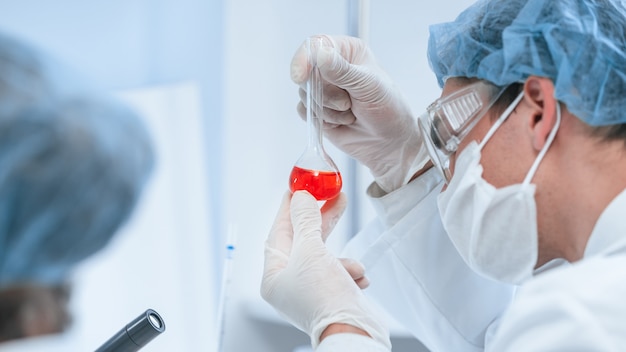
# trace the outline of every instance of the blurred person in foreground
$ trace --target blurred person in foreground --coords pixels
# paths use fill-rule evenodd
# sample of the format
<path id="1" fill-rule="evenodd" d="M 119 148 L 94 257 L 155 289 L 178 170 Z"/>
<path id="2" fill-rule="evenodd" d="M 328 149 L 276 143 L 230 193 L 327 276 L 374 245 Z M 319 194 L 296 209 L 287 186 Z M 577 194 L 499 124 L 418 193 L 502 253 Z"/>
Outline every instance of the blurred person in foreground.
<path id="1" fill-rule="evenodd" d="M 150 138 L 140 118 L 126 106 L 72 78 L 72 72 L 39 51 L 8 36 L 0 33 L 0 351 L 11 351 L 36 345 L 47 351 L 55 351 L 55 342 L 72 323 L 67 303 L 70 297 L 72 270 L 82 261 L 105 247 L 122 224 L 129 219 L 153 168 L 154 157 Z"/>

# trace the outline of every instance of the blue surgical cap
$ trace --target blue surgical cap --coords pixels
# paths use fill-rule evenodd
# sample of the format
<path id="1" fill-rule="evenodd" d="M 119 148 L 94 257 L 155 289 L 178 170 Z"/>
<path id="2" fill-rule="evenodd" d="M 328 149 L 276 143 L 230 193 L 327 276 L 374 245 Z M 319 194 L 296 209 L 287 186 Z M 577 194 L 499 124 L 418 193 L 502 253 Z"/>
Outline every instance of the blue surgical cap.
<path id="1" fill-rule="evenodd" d="M 591 126 L 599 126 L 626 123 L 626 11 L 621 1 L 602 0 L 487 0 L 477 2 L 459 15 L 455 21 L 431 26 L 428 53 L 430 65 L 442 87 L 448 77 L 466 77 L 482 79 L 501 86 L 523 81 L 531 75 L 547 77 L 554 81 L 556 98 L 565 103 L 570 111 Z"/>
<path id="2" fill-rule="evenodd" d="M 138 115 L 121 103 L 102 94 L 93 94 L 93 89 L 79 90 L 65 89 L 72 77 L 59 74 L 42 54 L 4 35 L 0 35 L 0 288 L 23 283 L 56 284 L 64 282 L 76 264 L 103 248 L 129 216 L 136 203 L 153 167 L 154 157 L 149 136 Z"/>

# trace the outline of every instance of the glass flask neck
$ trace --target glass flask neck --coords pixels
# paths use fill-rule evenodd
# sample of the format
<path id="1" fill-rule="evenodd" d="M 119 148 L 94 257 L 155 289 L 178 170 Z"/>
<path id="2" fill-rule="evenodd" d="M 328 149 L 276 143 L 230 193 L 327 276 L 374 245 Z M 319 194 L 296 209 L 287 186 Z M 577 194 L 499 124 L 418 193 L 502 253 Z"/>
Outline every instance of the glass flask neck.
<path id="1" fill-rule="evenodd" d="M 305 151 L 296 164 L 304 166 L 309 169 L 332 171 L 336 171 L 337 168 L 333 161 L 326 152 L 323 145 L 323 121 L 321 117 L 323 113 L 323 89 L 322 82 L 319 70 L 315 64 L 312 64 L 312 68 L 310 74 L 309 79 L 306 84 L 306 100 L 307 108 L 306 112 L 308 136 L 308 142 Z"/>
<path id="2" fill-rule="evenodd" d="M 306 84 L 307 98 L 307 113 L 308 143 L 308 148 L 324 154 L 323 139 L 323 121 L 321 117 L 323 113 L 323 88 L 319 70 L 317 66 L 313 64 L 309 79 Z"/>
<path id="3" fill-rule="evenodd" d="M 321 76 L 316 60 L 317 49 L 323 44 L 323 38 L 316 38 L 313 44 L 309 38 L 307 45 L 309 56 L 310 71 L 309 78 L 306 83 L 306 116 L 308 135 L 308 142 L 304 152 L 297 161 L 290 175 L 289 187 L 291 192 L 299 190 L 306 190 L 318 200 L 327 200 L 336 197 L 342 189 L 342 180 L 341 175 L 333 161 L 326 153 L 323 146 L 323 88 Z"/>

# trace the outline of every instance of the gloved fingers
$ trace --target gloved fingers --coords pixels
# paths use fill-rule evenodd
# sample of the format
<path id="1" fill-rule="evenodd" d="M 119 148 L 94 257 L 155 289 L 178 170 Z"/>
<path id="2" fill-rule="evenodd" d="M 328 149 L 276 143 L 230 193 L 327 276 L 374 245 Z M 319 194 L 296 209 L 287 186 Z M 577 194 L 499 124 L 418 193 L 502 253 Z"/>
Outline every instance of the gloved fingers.
<path id="1" fill-rule="evenodd" d="M 324 107 L 339 111 L 346 111 L 350 109 L 352 102 L 350 96 L 347 91 L 336 86 L 328 83 L 324 81 L 323 90 L 323 103 Z M 301 86 L 298 91 L 301 102 L 306 106 L 306 87 Z"/>
<path id="2" fill-rule="evenodd" d="M 315 244 L 323 246 L 322 237 L 322 215 L 316 199 L 308 191 L 295 191 L 292 196 L 290 209 L 291 215 L 291 223 L 293 226 L 293 231 L 294 235 L 293 239 L 294 243 L 293 246 L 300 248 L 313 248 Z M 311 244 L 304 245 L 305 242 Z"/>
<path id="3" fill-rule="evenodd" d="M 333 128 L 344 125 L 350 125 L 356 122 L 356 118 L 352 111 L 353 110 L 343 111 L 338 111 L 330 109 L 324 109 L 324 114 L 323 119 L 325 123 L 323 128 Z"/>
<path id="4" fill-rule="evenodd" d="M 350 109 L 352 104 L 350 96 L 347 91 L 334 85 L 325 82 L 323 89 L 324 102 L 324 106 L 338 111 L 346 111 Z"/>
<path id="5" fill-rule="evenodd" d="M 306 45 L 306 41 L 304 41 L 298 48 L 294 54 L 291 61 L 290 68 L 290 76 L 293 82 L 297 84 L 302 84 L 307 81 L 309 77 L 310 67 L 310 62 Z"/>
<path id="6" fill-rule="evenodd" d="M 365 42 L 358 38 L 346 36 L 322 36 L 325 43 L 317 49 L 315 59 L 320 70 L 321 75 L 325 82 L 325 106 L 342 111 L 351 107 L 353 98 L 368 103 L 376 103 L 387 96 L 386 77 L 383 72 L 379 72 L 372 69 L 375 65 L 373 56 Z M 291 77 L 294 82 L 302 86 L 309 78 L 311 63 L 305 41 L 296 51 L 291 61 Z"/>
<path id="7" fill-rule="evenodd" d="M 270 302 L 278 289 L 281 280 L 279 279 L 285 275 L 281 275 L 286 269 L 289 257 L 283 253 L 265 245 L 265 252 L 264 265 L 262 279 L 260 290 L 261 295 L 266 301 Z"/>
<path id="8" fill-rule="evenodd" d="M 324 108 L 324 116 L 321 117 L 324 121 L 324 128 L 334 128 L 343 125 L 349 125 L 355 122 L 356 118 L 351 110 L 345 111 L 338 111 L 326 108 Z M 303 102 L 300 102 L 297 107 L 297 111 L 302 120 L 306 121 L 306 108 Z"/>
<path id="9" fill-rule="evenodd" d="M 273 294 L 280 275 L 286 267 L 290 256 L 293 239 L 293 231 L 291 223 L 290 214 L 291 194 L 287 191 L 284 195 L 276 217 L 267 239 L 265 242 L 263 279 L 261 286 L 261 294 L 265 299 L 269 299 Z"/>
<path id="10" fill-rule="evenodd" d="M 311 67 L 311 62 L 313 61 L 309 56 L 309 49 L 307 46 L 308 37 L 297 49 L 292 58 L 290 69 L 290 75 L 293 82 L 300 85 L 308 80 Z M 334 47 L 334 41 L 332 37 L 325 35 L 317 35 L 309 37 L 310 39 L 317 38 L 321 38 L 321 45 L 330 48 Z M 312 48 L 312 50 L 316 50 L 316 48 Z"/>
<path id="11" fill-rule="evenodd" d="M 276 258 L 280 259 L 288 258 L 291 251 L 293 239 L 293 229 L 290 216 L 291 194 L 288 190 L 283 196 L 282 201 L 275 219 L 267 239 L 266 240 L 266 257 L 268 254 L 272 257 L 276 256 L 278 252 L 283 254 L 282 258 Z M 272 249 L 268 253 L 268 249 Z"/>
<path id="12" fill-rule="evenodd" d="M 321 228 L 322 238 L 324 242 L 328 236 L 332 231 L 337 223 L 340 219 L 347 205 L 347 197 L 345 193 L 341 192 L 338 196 L 325 202 L 321 208 L 322 226 Z"/>
<path id="13" fill-rule="evenodd" d="M 352 36 L 339 35 L 335 36 L 325 36 L 325 43 L 329 44 L 322 47 L 322 50 L 319 50 L 316 57 L 318 65 L 322 65 L 325 59 L 324 55 L 330 51 L 334 51 L 343 58 L 350 64 L 361 65 L 371 61 L 372 56 L 366 43 L 362 39 Z"/>
<path id="14" fill-rule="evenodd" d="M 298 114 L 302 120 L 306 122 L 307 117 L 306 114 L 306 108 L 305 104 L 301 101 L 300 101 L 297 106 L 297 110 Z"/>
<path id="15" fill-rule="evenodd" d="M 365 276 L 361 277 L 363 278 L 355 279 L 355 282 L 360 289 L 365 289 L 370 286 L 368 285 L 370 284 L 369 279 Z"/>
<path id="16" fill-rule="evenodd" d="M 360 262 L 350 258 L 339 258 L 339 260 L 343 266 L 355 282 L 360 289 L 366 289 L 369 285 L 369 281 L 365 274 L 365 268 Z"/>
<path id="17" fill-rule="evenodd" d="M 382 87 L 381 82 L 373 71 L 369 68 L 365 66 L 352 64 L 340 55 L 337 51 L 331 49 L 321 48 L 318 54 L 319 62 L 318 66 L 323 79 L 336 86 L 347 91 L 352 98 L 364 102 L 375 101 L 379 99 L 378 94 Z"/>

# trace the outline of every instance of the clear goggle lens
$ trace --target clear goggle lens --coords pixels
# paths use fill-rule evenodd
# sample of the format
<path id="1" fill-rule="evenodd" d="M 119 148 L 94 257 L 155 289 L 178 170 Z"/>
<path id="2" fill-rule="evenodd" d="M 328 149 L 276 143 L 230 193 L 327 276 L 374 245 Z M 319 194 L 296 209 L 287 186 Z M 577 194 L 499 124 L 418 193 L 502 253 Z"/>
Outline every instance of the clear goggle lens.
<path id="1" fill-rule="evenodd" d="M 505 89 L 483 81 L 479 81 L 457 91 L 450 95 L 436 101 L 428 107 L 426 112 L 418 118 L 418 124 L 426 146 L 433 163 L 448 183 L 451 179 L 450 164 L 450 156 L 456 152 L 459 144 L 474 126 L 486 113 Z"/>

